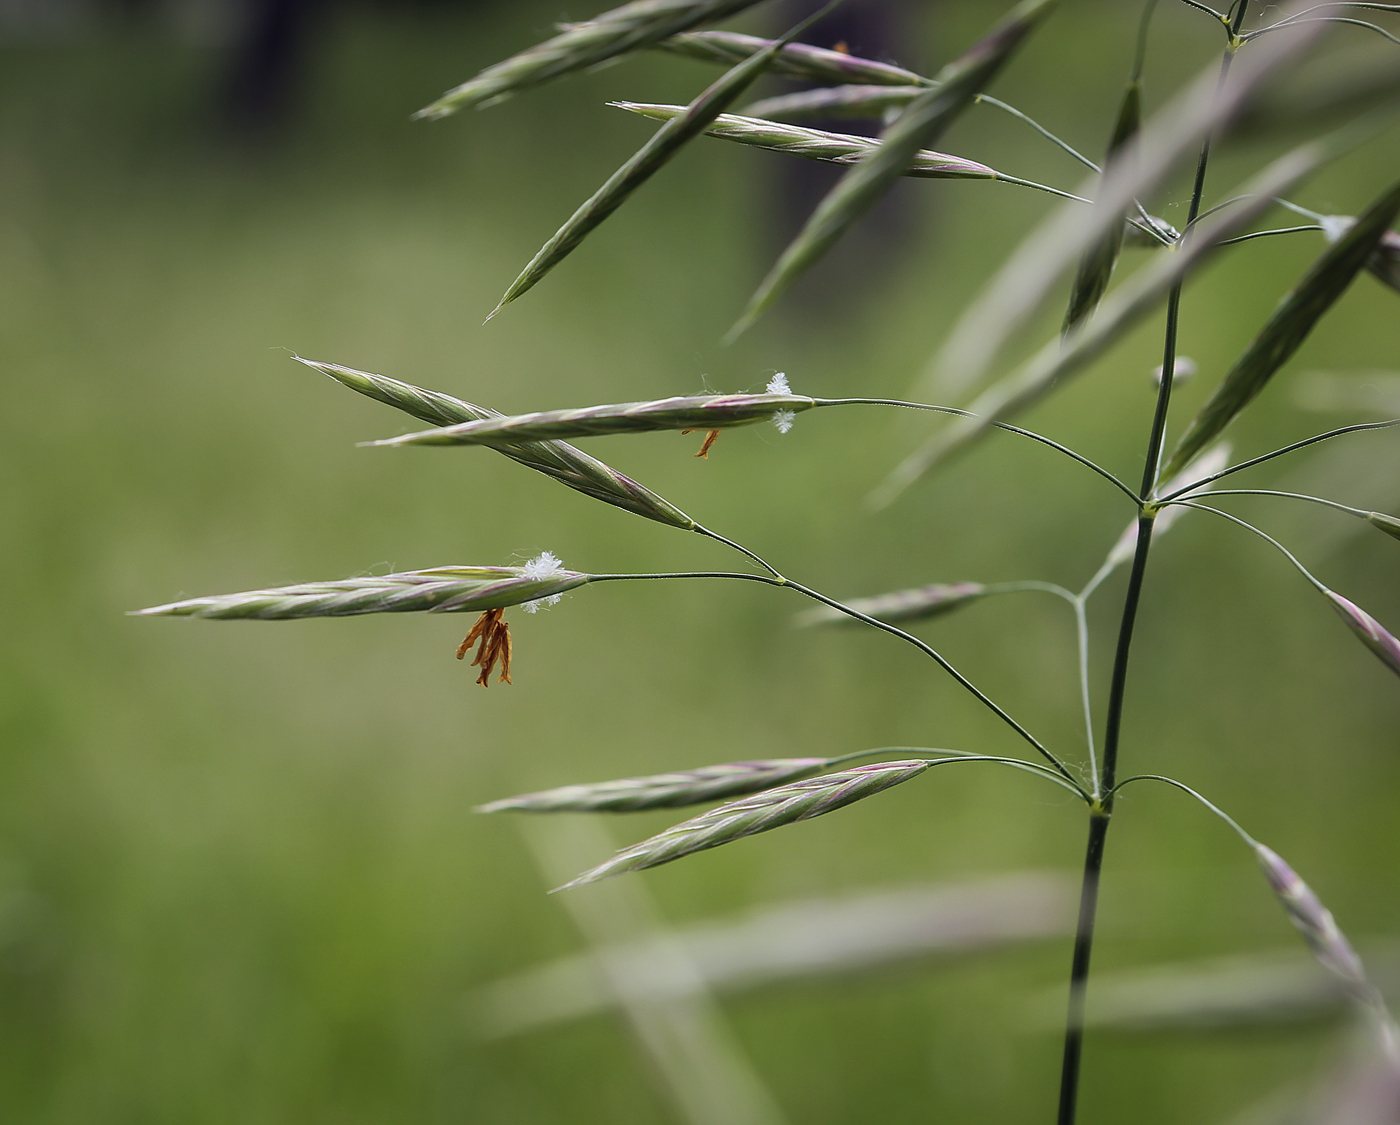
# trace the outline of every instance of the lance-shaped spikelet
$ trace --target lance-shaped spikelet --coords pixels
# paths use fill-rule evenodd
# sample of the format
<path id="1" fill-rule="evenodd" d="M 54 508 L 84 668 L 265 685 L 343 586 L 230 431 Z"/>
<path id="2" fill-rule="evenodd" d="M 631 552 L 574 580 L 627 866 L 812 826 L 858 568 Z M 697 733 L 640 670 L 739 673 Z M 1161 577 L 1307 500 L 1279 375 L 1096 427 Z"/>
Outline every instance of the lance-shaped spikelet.
<path id="1" fill-rule="evenodd" d="M 706 131 L 706 135 L 772 151 L 844 166 L 854 165 L 880 146 L 876 139 L 815 129 L 747 116 L 721 114 Z M 999 173 L 988 166 L 956 156 L 921 149 L 915 153 L 904 175 L 922 178 L 999 179 Z M 686 107 L 674 105 L 622 102 L 612 102 L 613 106 L 659 120 L 669 120 L 684 112 Z"/>
<path id="2" fill-rule="evenodd" d="M 305 584 L 188 599 L 135 611 L 134 616 L 186 616 L 217 619 L 277 620 L 312 617 L 338 617 L 373 613 L 426 612 L 442 613 L 483 611 L 550 598 L 590 582 L 591 575 L 562 569 L 550 555 L 553 566 L 493 567 L 449 566 L 386 575 Z"/>
<path id="3" fill-rule="evenodd" d="M 1302 935 L 1320 964 L 1339 979 L 1353 998 L 1367 1005 L 1377 1001 L 1374 987 L 1368 979 L 1361 961 L 1327 909 L 1312 890 L 1279 855 L 1266 846 L 1256 842 L 1253 846 L 1258 861 L 1265 876 L 1293 924 Z"/>
<path id="4" fill-rule="evenodd" d="M 1400 539 L 1400 519 L 1384 513 L 1374 511 L 1366 513 L 1365 518 L 1371 524 L 1392 537 Z"/>
<path id="5" fill-rule="evenodd" d="M 972 582 L 932 584 L 869 597 L 849 600 L 843 604 L 848 608 L 877 620 L 890 623 L 928 618 L 948 613 L 982 597 L 987 590 L 983 584 Z M 798 627 L 855 621 L 849 614 L 828 606 L 819 606 L 794 616 L 794 625 Z"/>
<path id="6" fill-rule="evenodd" d="M 793 414 L 820 405 L 817 399 L 786 393 L 676 396 L 666 399 L 532 413 L 464 423 L 368 443 L 373 446 L 428 445 L 496 445 L 524 441 L 665 430 L 717 430 L 771 420 L 781 428 L 790 422 Z"/>
<path id="7" fill-rule="evenodd" d="M 1347 599 L 1330 590 L 1324 592 L 1343 619 L 1363 643 L 1395 674 L 1400 675 L 1400 641 L 1382 626 L 1375 618 Z"/>
<path id="8" fill-rule="evenodd" d="M 927 86 L 933 84 L 930 79 L 896 66 L 801 43 L 793 43 L 785 46 L 772 65 L 773 73 L 813 82 L 829 84 L 860 83 L 887 86 Z M 730 66 L 773 45 L 773 40 L 725 31 L 704 31 L 676 35 L 656 43 L 656 48 L 694 59 Z"/>
<path id="9" fill-rule="evenodd" d="M 929 760 L 906 760 L 853 768 L 774 788 L 706 812 L 639 843 L 619 851 L 612 859 L 586 872 L 559 889 L 567 889 L 615 875 L 655 867 L 697 852 L 803 820 L 814 818 L 870 796 L 918 776 L 932 765 Z"/>
<path id="10" fill-rule="evenodd" d="M 597 459 L 562 441 L 534 441 L 493 447 L 502 454 L 588 496 L 647 518 L 686 530 L 696 530 L 699 526 L 691 517 L 655 493 Z M 503 417 L 500 413 L 447 395 L 383 376 L 338 365 L 295 357 L 298 361 L 325 374 L 349 388 L 434 425 L 443 426 Z"/>
<path id="11" fill-rule="evenodd" d="M 805 117 L 881 118 L 888 110 L 902 109 L 928 88 L 920 86 L 844 85 L 833 87 L 821 88 L 767 98 L 750 104 L 743 111 L 746 116 L 776 119 L 799 119 Z"/>
<path id="12" fill-rule="evenodd" d="M 590 21 L 569 25 L 556 36 L 492 66 L 453 89 L 414 115 L 418 118 L 438 119 L 464 108 L 492 104 L 517 91 L 643 48 L 705 22 L 718 21 L 752 6 L 758 0 L 637 0 L 599 15 Z"/>
<path id="13" fill-rule="evenodd" d="M 727 800 L 772 788 L 815 773 L 830 763 L 825 758 L 789 758 L 734 762 L 669 773 L 562 787 L 499 800 L 477 807 L 476 812 L 524 811 L 529 812 L 625 812 L 681 807 L 717 800 Z"/>

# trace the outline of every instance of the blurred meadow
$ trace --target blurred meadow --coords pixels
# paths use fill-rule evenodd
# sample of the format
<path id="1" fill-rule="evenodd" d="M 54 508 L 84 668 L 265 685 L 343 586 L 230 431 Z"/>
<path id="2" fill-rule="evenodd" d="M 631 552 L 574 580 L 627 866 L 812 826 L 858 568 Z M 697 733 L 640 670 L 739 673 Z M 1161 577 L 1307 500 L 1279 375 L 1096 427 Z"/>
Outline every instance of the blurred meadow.
<path id="1" fill-rule="evenodd" d="M 515 683 L 482 690 L 452 654 L 470 617 L 393 616 L 261 624 L 131 619 L 124 612 L 178 597 L 453 563 L 515 564 L 547 548 L 578 570 L 744 569 L 724 546 L 599 505 L 484 449 L 359 449 L 355 443 L 421 427 L 289 360 L 290 353 L 372 370 L 510 412 L 761 386 L 781 369 L 799 394 L 906 395 L 963 304 L 1053 201 L 1006 184 L 909 181 L 757 329 L 727 350 L 718 343 L 826 171 L 701 138 L 540 286 L 483 327 L 482 319 L 536 247 L 653 129 L 606 100 L 685 102 L 715 75 L 702 64 L 649 54 L 437 123 L 407 117 L 452 84 L 592 10 L 538 2 L 311 6 L 281 100 L 240 118 L 235 35 L 206 28 L 218 6 L 0 8 L 0 343 L 4 358 L 0 499 L 6 605 L 0 689 L 0 1097 L 7 1119 L 39 1125 L 667 1124 L 684 1120 L 625 1020 L 609 1007 L 506 1036 L 484 1028 L 480 990 L 547 962 L 646 932 L 648 912 L 680 928 L 803 900 L 1079 866 L 1084 823 L 1071 798 L 1008 770 L 941 770 L 872 803 L 646 873 L 591 911 L 543 893 L 565 873 L 682 818 L 673 812 L 608 818 L 597 832 L 471 814 L 472 806 L 524 790 L 749 758 L 839 754 L 887 744 L 1017 753 L 1010 734 L 927 661 L 885 635 L 790 628 L 800 598 L 740 583 L 617 584 L 578 591 L 540 615 L 515 614 Z M 1292 862 L 1364 949 L 1400 935 L 1400 690 L 1280 557 L 1225 523 L 1192 513 L 1154 553 L 1129 692 L 1126 772 L 1167 772 L 1199 788 Z M 698 433 L 592 440 L 583 446 L 816 589 L 852 597 L 938 580 L 1085 582 L 1133 513 L 1104 482 L 1033 444 L 994 439 L 872 516 L 861 501 L 930 423 L 854 409 L 804 415 L 791 433 L 736 429 L 697 461 Z M 872 971 L 796 976 L 724 993 L 705 1018 L 791 1123 L 1047 1120 L 1059 1070 L 1058 1006 L 1071 940 L 1055 928 L 1007 946 L 907 958 Z M 1180 794 L 1142 786 L 1124 795 L 1108 854 L 1096 972 L 1301 949 L 1245 847 Z M 1324 1005 L 1292 1018 L 1090 1032 L 1082 1121 L 1223 1122 L 1336 1057 L 1340 1027 Z M 1026 594 L 988 600 L 916 628 L 1054 747 L 1079 753 L 1072 617 L 1058 600 Z M 1398 296 L 1364 275 L 1231 435 L 1240 457 L 1383 412 L 1308 394 L 1319 370 L 1377 388 L 1400 367 Z M 1028 44 L 993 90 L 1097 155 L 1128 65 L 1137 5 L 1071 0 Z M 1304 233 L 1236 247 L 1186 291 L 1182 348 L 1202 370 L 1181 392 L 1176 432 L 1324 242 Z M 1158 317 L 1027 422 L 1135 479 L 1151 409 Z M 1346 516 L 1265 497 L 1229 505 L 1290 544 L 1322 578 L 1393 627 L 1400 623 L 1400 545 Z M 1357 436 L 1268 465 L 1241 486 L 1319 491 L 1364 508 L 1400 511 L 1400 431 Z M 975 38 L 1002 4 L 886 5 L 880 43 L 850 43 L 928 72 Z M 939 147 L 1072 190 L 1082 170 L 1013 120 L 974 107 Z M 1162 4 L 1146 77 L 1151 107 L 1218 54 L 1219 29 L 1181 4 Z M 1292 193 L 1319 212 L 1353 214 L 1396 175 L 1393 127 Z M 1221 144 L 1208 204 L 1298 136 L 1281 127 Z M 1106 682 L 1121 573 L 1092 610 L 1094 674 Z M 759 8 L 736 27 L 772 31 L 796 10 Z M 1180 222 L 1186 168 L 1153 210 Z M 1059 325 L 1053 307 L 1018 346 L 1035 346 Z"/>

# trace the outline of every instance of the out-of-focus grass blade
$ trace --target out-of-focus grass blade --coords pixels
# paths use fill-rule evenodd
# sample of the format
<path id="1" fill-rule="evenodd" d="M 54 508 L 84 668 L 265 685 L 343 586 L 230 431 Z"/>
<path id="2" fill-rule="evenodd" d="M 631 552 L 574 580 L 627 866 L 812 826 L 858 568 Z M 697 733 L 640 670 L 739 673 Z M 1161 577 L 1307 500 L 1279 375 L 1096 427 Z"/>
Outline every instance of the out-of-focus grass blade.
<path id="1" fill-rule="evenodd" d="M 1381 195 L 1336 242 L 1331 245 L 1286 296 L 1182 436 L 1162 475 L 1171 476 L 1223 431 L 1238 414 L 1262 391 L 1274 374 L 1294 354 L 1319 321 L 1365 267 L 1400 210 L 1400 181 Z"/>
<path id="2" fill-rule="evenodd" d="M 859 162 L 878 147 L 878 141 L 869 137 L 831 132 L 745 116 L 721 114 L 706 131 L 706 135 L 772 151 L 814 160 L 851 166 Z M 1003 177 L 994 169 L 974 161 L 944 153 L 920 149 L 902 175 L 923 178 L 998 179 Z M 655 119 L 670 120 L 685 112 L 685 107 L 641 103 L 613 102 L 614 106 Z"/>
<path id="3" fill-rule="evenodd" d="M 918 151 L 936 140 L 990 81 L 1020 43 L 1049 12 L 1057 0 L 1024 0 L 981 41 L 938 73 L 936 85 L 910 103 L 898 119 L 883 132 L 879 148 L 844 175 L 823 200 L 767 276 L 727 338 L 736 339 L 880 197 L 909 166 Z"/>
<path id="4" fill-rule="evenodd" d="M 834 0 L 793 28 L 788 34 L 736 65 L 692 101 L 684 113 L 668 122 L 597 190 L 569 219 L 538 252 L 507 290 L 488 319 L 537 283 L 630 196 L 686 144 L 700 134 L 766 70 L 782 47 L 842 1 Z"/>
<path id="5" fill-rule="evenodd" d="M 690 994 L 700 987 L 733 994 L 784 981 L 812 982 L 939 956 L 951 959 L 1009 945 L 1072 933 L 1074 921 L 1074 884 L 1063 873 L 1046 871 L 1012 873 L 965 883 L 894 886 L 855 894 L 782 902 L 761 907 L 737 919 L 704 919 L 659 938 L 645 938 L 605 948 L 605 957 L 631 969 L 636 989 L 653 1002 Z M 596 953 L 564 957 L 484 985 L 467 998 L 480 1034 L 493 1038 L 514 1035 L 608 1010 L 619 1002 L 598 973 Z M 661 942 L 678 943 L 694 972 L 683 974 L 665 971 Z"/>
<path id="6" fill-rule="evenodd" d="M 490 67 L 414 114 L 415 118 L 439 119 L 461 109 L 495 103 L 522 88 L 529 87 L 637 50 L 702 23 L 721 20 L 754 5 L 759 0 L 636 0 L 582 23 L 570 25 L 554 37 Z"/>
<path id="7" fill-rule="evenodd" d="M 1081 258 L 1064 323 L 1063 329 L 1066 333 L 1096 308 L 1108 286 L 1123 243 L 1125 208 L 1118 221 L 1110 224 L 1106 232 Z M 1135 77 L 1129 84 L 1124 96 L 1108 151 L 1107 167 L 1125 155 L 1125 146 L 1138 134 L 1141 120 L 1141 84 Z"/>
<path id="8" fill-rule="evenodd" d="M 788 77 L 819 83 L 836 85 L 854 83 L 887 86 L 927 86 L 933 84 L 930 79 L 896 66 L 806 44 L 792 43 L 784 46 L 772 65 L 773 73 Z M 655 43 L 656 48 L 699 60 L 730 66 L 772 45 L 772 40 L 725 31 L 704 31 L 676 35 Z"/>
<path id="9" fill-rule="evenodd" d="M 1254 42 L 1237 56 L 1223 85 L 1216 64 L 1209 65 L 1187 89 L 1144 124 L 1133 160 L 1109 169 L 1096 187 L 1091 179 L 1075 192 L 1096 196 L 1093 208 L 1069 203 L 1054 211 L 1028 236 L 964 312 L 921 379 L 915 397 L 948 398 L 977 383 L 1005 342 L 1043 302 L 1063 273 L 1092 244 L 1117 224 L 1126 208 L 1157 185 L 1204 136 L 1231 119 L 1248 96 L 1265 79 L 1293 61 L 1326 25 L 1304 22 Z M 1295 14 L 1311 0 L 1295 0 L 1280 15 Z"/>
<path id="10" fill-rule="evenodd" d="M 969 406 L 974 417 L 961 418 L 931 438 L 893 471 L 869 499 L 873 507 L 884 507 L 936 463 L 983 436 L 995 423 L 1023 410 L 1080 371 L 1159 304 L 1173 286 L 1206 260 L 1221 239 L 1232 236 L 1272 204 L 1272 196 L 1282 193 L 1336 152 L 1336 147 L 1314 141 L 1284 155 L 1232 195 L 1242 195 L 1241 202 L 1204 220 L 1181 248 L 1142 269 L 1105 299 L 1096 314 L 1068 335 L 1051 341 L 1019 369 L 988 389 Z"/>

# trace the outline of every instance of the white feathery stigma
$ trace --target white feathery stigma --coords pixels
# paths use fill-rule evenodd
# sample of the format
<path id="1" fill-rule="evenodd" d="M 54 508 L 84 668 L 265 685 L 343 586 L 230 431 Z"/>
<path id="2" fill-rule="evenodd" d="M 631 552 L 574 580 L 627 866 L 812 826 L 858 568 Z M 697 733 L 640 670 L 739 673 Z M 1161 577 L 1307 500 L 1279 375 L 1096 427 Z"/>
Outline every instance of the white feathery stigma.
<path id="1" fill-rule="evenodd" d="M 523 578 L 538 579 L 548 577 L 563 570 L 561 560 L 550 551 L 545 551 L 527 561 L 521 568 L 521 574 Z M 522 607 L 524 611 L 533 614 L 542 608 L 546 608 L 557 604 L 563 597 L 562 592 L 523 603 Z"/>
<path id="2" fill-rule="evenodd" d="M 791 430 L 796 415 L 794 411 L 786 410 L 781 410 L 774 413 L 772 419 L 773 423 L 781 434 L 785 434 Z"/>
<path id="3" fill-rule="evenodd" d="M 767 384 L 766 393 L 774 395 L 781 394 L 790 394 L 791 390 L 789 384 L 786 374 L 782 372 L 777 372 Z"/>

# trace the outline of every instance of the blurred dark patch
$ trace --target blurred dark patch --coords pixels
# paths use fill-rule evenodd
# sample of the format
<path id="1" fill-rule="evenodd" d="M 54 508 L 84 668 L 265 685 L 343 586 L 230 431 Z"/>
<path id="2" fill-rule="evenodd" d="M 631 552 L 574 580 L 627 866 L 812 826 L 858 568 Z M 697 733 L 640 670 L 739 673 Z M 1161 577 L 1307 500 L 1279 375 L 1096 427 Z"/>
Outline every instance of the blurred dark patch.
<path id="1" fill-rule="evenodd" d="M 897 267 L 913 229 L 914 214 L 904 191 L 897 188 L 880 201 L 860 224 L 860 236 L 844 238 L 816 268 L 793 289 L 805 316 L 824 317 L 839 310 L 848 313 L 860 294 L 877 291 L 876 278 Z M 864 4 L 843 6 L 816 23 L 802 40 L 817 46 L 848 50 L 852 55 L 915 68 L 929 52 L 912 50 L 912 19 L 909 5 L 898 0 L 872 0 Z M 775 162 L 766 232 L 765 269 L 799 232 L 809 216 L 843 173 L 838 167 L 807 160 L 787 159 Z M 883 125 L 879 121 L 842 118 L 804 120 L 802 124 L 818 129 L 876 136 Z M 816 0 L 788 0 L 774 25 L 790 26 L 819 6 Z M 783 83 L 783 93 L 807 87 Z"/>
<path id="2" fill-rule="evenodd" d="M 283 125 L 294 110 L 297 93 L 306 74 L 313 42 L 323 31 L 324 20 L 331 7 L 329 0 L 248 0 L 239 25 L 242 29 L 218 93 L 218 115 L 224 128 L 237 138 L 263 139 Z"/>

